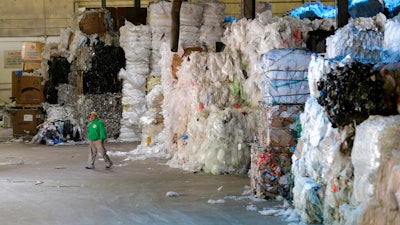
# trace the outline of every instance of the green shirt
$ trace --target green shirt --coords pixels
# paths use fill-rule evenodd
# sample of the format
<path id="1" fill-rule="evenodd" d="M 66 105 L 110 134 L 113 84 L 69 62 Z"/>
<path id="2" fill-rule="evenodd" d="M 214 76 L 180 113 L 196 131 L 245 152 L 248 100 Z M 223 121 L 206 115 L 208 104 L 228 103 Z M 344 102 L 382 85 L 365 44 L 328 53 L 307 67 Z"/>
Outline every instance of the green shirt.
<path id="1" fill-rule="evenodd" d="M 95 119 L 89 123 L 88 128 L 88 139 L 93 141 L 96 140 L 105 140 L 106 136 L 106 133 L 103 122 L 98 118 Z"/>

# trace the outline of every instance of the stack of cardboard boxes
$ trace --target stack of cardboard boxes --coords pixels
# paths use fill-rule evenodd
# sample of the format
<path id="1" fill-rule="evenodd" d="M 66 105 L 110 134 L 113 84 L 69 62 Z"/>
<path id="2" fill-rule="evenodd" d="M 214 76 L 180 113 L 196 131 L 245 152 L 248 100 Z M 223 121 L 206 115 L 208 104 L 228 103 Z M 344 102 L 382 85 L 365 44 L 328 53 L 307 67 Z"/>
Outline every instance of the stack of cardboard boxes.
<path id="1" fill-rule="evenodd" d="M 43 111 L 39 105 L 45 101 L 44 94 L 43 76 L 32 75 L 31 71 L 41 68 L 42 54 L 44 43 L 38 42 L 23 42 L 21 55 L 23 63 L 23 71 L 12 71 L 12 97 L 15 101 L 16 104 L 12 107 L 13 117 L 13 136 L 34 135 L 37 133 L 37 127 L 43 120 Z"/>

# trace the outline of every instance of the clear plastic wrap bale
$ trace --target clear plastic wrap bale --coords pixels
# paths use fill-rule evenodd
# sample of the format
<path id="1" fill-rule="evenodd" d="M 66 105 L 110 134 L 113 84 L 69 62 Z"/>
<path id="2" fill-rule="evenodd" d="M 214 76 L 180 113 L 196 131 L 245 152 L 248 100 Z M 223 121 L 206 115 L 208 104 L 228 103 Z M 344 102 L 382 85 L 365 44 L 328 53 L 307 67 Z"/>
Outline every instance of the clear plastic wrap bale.
<path id="1" fill-rule="evenodd" d="M 383 47 L 384 41 L 384 33 L 379 31 L 357 27 L 354 24 L 350 23 L 345 26 L 337 30 L 334 35 L 329 36 L 326 40 L 326 46 L 327 58 L 335 58 L 339 56 L 344 57 L 348 55 L 351 57 L 356 59 L 373 63 L 379 62 L 382 60 L 381 53 Z"/>
<path id="2" fill-rule="evenodd" d="M 121 126 L 120 131 L 119 140 L 132 142 L 133 141 L 140 141 L 141 139 L 140 117 L 148 110 L 146 105 L 145 92 L 145 87 L 143 86 L 139 88 L 128 81 L 124 79 L 123 83 L 121 105 L 122 103 L 122 116 L 120 122 Z"/>
<path id="3" fill-rule="evenodd" d="M 385 60 L 389 61 L 390 62 L 397 62 L 400 55 L 400 36 L 398 35 L 400 31 L 400 22 L 396 19 L 392 19 L 387 21 L 386 21 L 385 25 L 384 40 L 384 46 Z"/>
<path id="4" fill-rule="evenodd" d="M 372 116 L 357 127 L 352 156 L 352 161 L 354 168 L 354 191 L 353 196 L 355 205 L 361 207 L 359 222 L 361 224 L 381 224 L 394 225 L 398 224 L 400 213 L 399 207 L 400 201 L 399 195 L 400 191 L 398 183 L 399 178 L 400 152 L 399 146 L 400 146 L 399 132 L 400 126 L 400 117 L 397 115 L 388 117 L 380 116 Z"/>
<path id="5" fill-rule="evenodd" d="M 310 94 L 309 90 L 307 77 L 309 64 L 310 64 L 312 52 L 301 49 L 273 49 L 262 55 L 258 66 L 261 73 L 262 74 L 260 88 L 264 97 L 264 101 L 273 104 L 300 104 L 305 103 Z"/>
<path id="6" fill-rule="evenodd" d="M 187 100 L 190 100 L 192 105 L 192 109 L 196 109 L 199 107 L 206 107 L 213 105 L 223 108 L 230 107 L 242 107 L 246 105 L 249 98 L 247 94 L 247 90 L 244 90 L 243 83 L 246 79 L 245 72 L 242 71 L 240 63 L 237 59 L 234 54 L 227 51 L 222 53 L 204 52 L 192 52 L 190 56 L 184 58 L 177 74 L 178 79 L 177 84 L 179 86 L 191 87 L 192 93 Z"/>
<path id="7" fill-rule="evenodd" d="M 175 140 L 178 150 L 174 154 L 172 158 L 167 164 L 171 166 L 194 172 L 201 171 L 217 175 L 226 173 L 233 174 L 246 174 L 250 165 L 250 145 L 255 133 L 255 123 L 257 116 L 254 110 L 248 109 L 235 109 L 229 108 L 222 110 L 212 106 L 209 110 L 206 109 L 192 113 L 188 119 L 187 132 L 182 135 L 177 135 Z"/>
<path id="8" fill-rule="evenodd" d="M 323 198 L 324 187 L 313 179 L 309 177 L 305 177 L 295 176 L 295 184 L 293 191 L 293 205 L 295 206 L 295 210 L 300 216 L 303 222 L 307 223 L 318 224 L 323 223 L 323 202 L 322 198 Z"/>
<path id="9" fill-rule="evenodd" d="M 342 62 L 344 63 L 333 70 L 318 81 L 318 90 L 320 91 L 320 95 L 318 98 L 318 102 L 324 109 L 333 127 L 343 126 L 344 125 L 355 122 L 358 124 L 367 119 L 369 115 L 386 115 L 390 113 L 388 106 L 385 101 L 383 86 L 384 82 L 383 78 L 377 70 L 375 69 L 373 64 L 368 63 L 364 63 L 346 58 Z"/>
<path id="10" fill-rule="evenodd" d="M 400 141 L 399 135 L 400 133 L 400 116 L 394 116 L 384 117 L 382 116 L 372 116 L 357 127 L 351 159 L 354 167 L 354 195 L 356 202 L 366 205 L 375 201 L 376 199 L 376 190 L 384 174 L 381 174 L 381 167 L 385 165 L 391 157 L 399 151 Z"/>
<path id="11" fill-rule="evenodd" d="M 254 137 L 255 121 L 253 110 L 246 107 L 243 101 L 244 93 L 239 91 L 235 97 L 231 92 L 234 81 L 234 74 L 237 72 L 236 87 L 240 87 L 241 81 L 244 77 L 240 68 L 240 64 L 233 61 L 234 57 L 226 53 L 207 53 L 193 52 L 184 59 L 175 77 L 171 75 L 172 54 L 166 44 L 163 49 L 163 63 L 162 83 L 164 98 L 162 106 L 165 127 L 164 142 L 173 157 L 168 163 L 171 167 L 177 167 L 192 171 L 204 171 L 215 174 L 228 173 L 246 173 L 249 165 L 250 148 L 247 143 Z M 225 95 L 221 95 L 220 90 L 224 90 Z"/>

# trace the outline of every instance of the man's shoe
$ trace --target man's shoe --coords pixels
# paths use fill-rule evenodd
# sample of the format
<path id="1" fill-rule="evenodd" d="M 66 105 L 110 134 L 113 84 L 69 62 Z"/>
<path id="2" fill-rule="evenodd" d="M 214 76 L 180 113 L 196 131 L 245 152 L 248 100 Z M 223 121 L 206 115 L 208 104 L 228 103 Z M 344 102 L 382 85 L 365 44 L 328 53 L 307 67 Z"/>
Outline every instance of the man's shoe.
<path id="1" fill-rule="evenodd" d="M 109 164 L 111 165 L 106 166 L 106 169 L 110 169 L 112 167 L 113 163 Z"/>
<path id="2" fill-rule="evenodd" d="M 84 168 L 89 169 L 94 169 L 94 167 L 85 166 L 87 167 Z"/>

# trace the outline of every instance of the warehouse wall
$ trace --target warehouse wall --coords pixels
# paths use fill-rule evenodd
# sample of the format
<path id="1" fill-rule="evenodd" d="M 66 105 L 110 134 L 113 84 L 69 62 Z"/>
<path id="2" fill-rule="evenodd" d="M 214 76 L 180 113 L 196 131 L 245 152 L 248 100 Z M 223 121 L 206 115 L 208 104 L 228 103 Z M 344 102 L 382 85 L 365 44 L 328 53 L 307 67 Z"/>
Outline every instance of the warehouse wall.
<path id="1" fill-rule="evenodd" d="M 101 0 L 10 0 L 6 1 L 2 1 L 0 9 L 0 103 L 8 102 L 11 95 L 11 71 L 20 70 L 23 65 L 19 63 L 18 53 L 21 49 L 23 41 L 41 41 L 45 42 L 58 37 L 62 28 L 71 27 L 73 23 L 73 16 L 81 8 L 97 8 L 101 7 Z M 303 4 L 305 0 L 261 0 L 260 2 L 269 2 L 272 6 L 272 11 L 275 16 L 282 16 L 286 12 Z M 242 0 L 220 0 L 226 4 L 225 15 L 240 18 L 242 9 Z M 134 0 L 106 0 L 106 7 L 130 7 L 134 6 Z M 149 0 L 141 0 L 141 7 L 145 8 L 149 5 Z M 326 4 L 334 4 L 334 0 L 320 1 Z"/>
<path id="2" fill-rule="evenodd" d="M 10 101 L 11 93 L 12 71 L 22 70 L 21 50 L 22 48 L 22 42 L 27 41 L 36 41 L 50 43 L 54 42 L 57 43 L 58 41 L 58 37 L 54 36 L 52 37 L 22 37 L 4 38 L 0 38 L 0 99 L 0 104 L 5 103 L 9 103 Z"/>

